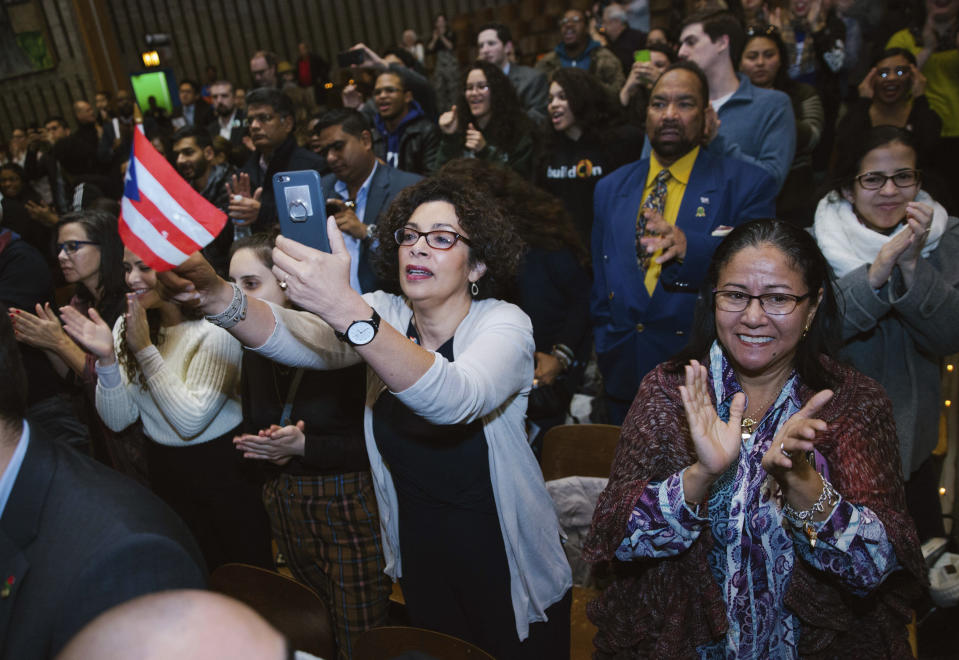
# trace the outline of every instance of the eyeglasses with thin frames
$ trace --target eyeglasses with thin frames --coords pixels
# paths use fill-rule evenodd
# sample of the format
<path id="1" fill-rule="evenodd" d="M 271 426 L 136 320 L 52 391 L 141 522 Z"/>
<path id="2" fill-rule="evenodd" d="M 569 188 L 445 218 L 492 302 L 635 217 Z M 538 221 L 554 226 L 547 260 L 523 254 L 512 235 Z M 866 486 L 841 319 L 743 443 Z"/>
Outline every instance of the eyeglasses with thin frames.
<path id="1" fill-rule="evenodd" d="M 756 295 L 751 295 L 742 291 L 730 290 L 713 290 L 717 308 L 727 312 L 742 312 L 746 310 L 753 299 L 759 300 L 760 306 L 765 313 L 772 315 L 787 315 L 793 312 L 800 302 L 810 297 L 808 293 L 801 296 L 779 292 Z"/>
<path id="2" fill-rule="evenodd" d="M 64 251 L 68 256 L 77 253 L 84 245 L 98 245 L 98 243 L 91 241 L 72 240 L 56 244 L 57 254 Z"/>
<path id="3" fill-rule="evenodd" d="M 920 181 L 920 170 L 908 169 L 902 170 L 889 175 L 879 172 L 868 172 L 855 177 L 861 187 L 866 190 L 878 190 L 884 187 L 887 181 L 891 179 L 897 188 L 907 188 L 917 185 Z"/>
<path id="4" fill-rule="evenodd" d="M 394 239 L 399 246 L 410 246 L 414 245 L 419 241 L 420 237 L 425 237 L 427 244 L 434 249 L 443 250 L 449 250 L 455 245 L 457 241 L 461 241 L 468 245 L 472 245 L 469 239 L 455 232 L 448 230 L 435 230 L 427 232 L 423 232 L 407 227 L 397 229 L 394 233 Z"/>

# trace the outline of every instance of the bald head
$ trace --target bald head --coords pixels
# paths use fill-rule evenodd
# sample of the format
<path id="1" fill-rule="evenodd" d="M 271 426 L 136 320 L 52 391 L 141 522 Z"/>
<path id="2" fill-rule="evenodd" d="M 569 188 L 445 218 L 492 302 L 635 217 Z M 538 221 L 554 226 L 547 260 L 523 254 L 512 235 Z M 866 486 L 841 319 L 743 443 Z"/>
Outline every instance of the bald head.
<path id="1" fill-rule="evenodd" d="M 287 646 L 284 637 L 253 610 L 238 601 L 216 593 L 196 590 L 173 590 L 143 596 L 114 607 L 100 615 L 81 630 L 57 656 L 57 660 L 91 660 L 103 658 L 126 658 L 140 660 L 159 660 L 173 658 L 177 660 L 284 660 L 287 656 Z"/>

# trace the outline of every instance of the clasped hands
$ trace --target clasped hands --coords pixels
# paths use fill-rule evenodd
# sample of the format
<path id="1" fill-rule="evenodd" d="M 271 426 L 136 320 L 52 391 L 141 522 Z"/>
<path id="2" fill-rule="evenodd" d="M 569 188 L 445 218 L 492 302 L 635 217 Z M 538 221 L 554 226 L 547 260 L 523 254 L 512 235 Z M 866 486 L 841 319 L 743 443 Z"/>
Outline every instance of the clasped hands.
<path id="1" fill-rule="evenodd" d="M 305 456 L 305 422 L 301 420 L 294 425 L 281 426 L 274 424 L 268 428 L 259 431 L 256 435 L 250 434 L 244 434 L 234 437 L 233 442 L 235 448 L 242 452 L 244 458 L 266 460 L 281 466 L 286 465 L 294 456 Z"/>

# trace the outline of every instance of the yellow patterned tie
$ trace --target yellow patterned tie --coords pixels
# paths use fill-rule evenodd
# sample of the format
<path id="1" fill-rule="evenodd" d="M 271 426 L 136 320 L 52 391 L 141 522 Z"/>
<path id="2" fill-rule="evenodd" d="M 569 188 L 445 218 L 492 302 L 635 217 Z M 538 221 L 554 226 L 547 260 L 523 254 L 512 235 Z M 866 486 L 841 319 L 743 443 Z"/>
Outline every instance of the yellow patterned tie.
<path id="1" fill-rule="evenodd" d="M 639 209 L 636 220 L 636 235 L 635 244 L 638 266 L 645 273 L 649 266 L 650 256 L 641 244 L 640 239 L 646 235 L 646 219 L 644 213 L 645 209 L 652 209 L 662 215 L 665 205 L 667 190 L 667 182 L 671 176 L 669 170 L 663 168 L 655 178 L 653 189 Z"/>

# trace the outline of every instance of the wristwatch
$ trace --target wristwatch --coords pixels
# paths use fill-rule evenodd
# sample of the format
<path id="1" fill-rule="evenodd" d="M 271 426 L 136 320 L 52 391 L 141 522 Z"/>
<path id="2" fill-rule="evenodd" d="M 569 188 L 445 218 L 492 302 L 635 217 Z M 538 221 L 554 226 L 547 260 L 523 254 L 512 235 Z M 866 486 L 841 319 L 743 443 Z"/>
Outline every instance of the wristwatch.
<path id="1" fill-rule="evenodd" d="M 374 308 L 372 316 L 369 320 L 357 320 L 353 321 L 344 334 L 338 331 L 334 331 L 337 338 L 353 346 L 362 346 L 370 343 L 377 333 L 381 318 Z"/>

